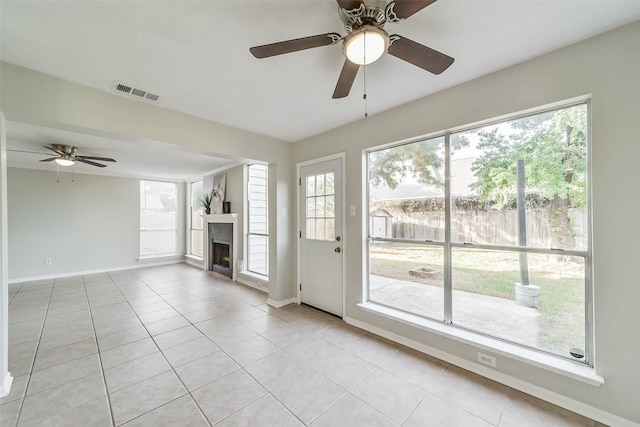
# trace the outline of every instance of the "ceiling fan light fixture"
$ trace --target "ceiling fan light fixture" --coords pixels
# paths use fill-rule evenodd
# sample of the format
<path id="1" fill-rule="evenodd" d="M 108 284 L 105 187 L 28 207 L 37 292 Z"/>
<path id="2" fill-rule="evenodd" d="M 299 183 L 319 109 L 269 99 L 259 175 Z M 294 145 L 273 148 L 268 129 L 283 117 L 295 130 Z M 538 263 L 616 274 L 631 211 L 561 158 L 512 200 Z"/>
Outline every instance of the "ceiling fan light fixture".
<path id="1" fill-rule="evenodd" d="M 55 160 L 55 161 L 58 165 L 63 166 L 65 167 L 74 165 L 75 163 L 75 161 L 73 159 L 61 157 L 56 159 Z"/>
<path id="2" fill-rule="evenodd" d="M 348 59 L 352 62 L 359 65 L 367 65 L 373 63 L 381 57 L 387 49 L 389 45 L 389 36 L 383 29 L 369 25 L 364 25 L 351 33 L 345 39 L 343 46 L 343 50 Z"/>

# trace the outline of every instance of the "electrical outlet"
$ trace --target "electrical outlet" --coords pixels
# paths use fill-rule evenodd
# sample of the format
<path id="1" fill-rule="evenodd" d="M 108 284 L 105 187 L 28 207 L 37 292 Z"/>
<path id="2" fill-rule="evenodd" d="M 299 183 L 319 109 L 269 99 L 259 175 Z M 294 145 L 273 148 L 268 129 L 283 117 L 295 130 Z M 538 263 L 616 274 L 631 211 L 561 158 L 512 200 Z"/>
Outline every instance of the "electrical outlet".
<path id="1" fill-rule="evenodd" d="M 482 363 L 495 368 L 496 366 L 496 358 L 492 356 L 487 355 L 480 352 L 478 352 L 478 362 Z"/>
<path id="2" fill-rule="evenodd" d="M 47 265 L 51 265 L 52 263 L 52 258 L 46 258 L 45 260 L 45 264 Z"/>

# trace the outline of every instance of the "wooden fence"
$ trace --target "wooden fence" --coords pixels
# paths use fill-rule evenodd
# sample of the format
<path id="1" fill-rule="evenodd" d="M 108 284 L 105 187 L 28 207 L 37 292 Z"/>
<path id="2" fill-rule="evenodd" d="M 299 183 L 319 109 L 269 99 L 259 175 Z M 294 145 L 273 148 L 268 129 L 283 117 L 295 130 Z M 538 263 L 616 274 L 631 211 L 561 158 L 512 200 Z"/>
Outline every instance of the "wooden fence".
<path id="1" fill-rule="evenodd" d="M 511 245 L 517 245 L 518 233 L 517 210 L 496 211 L 488 210 L 466 210 L 462 211 L 454 210 L 452 217 L 452 241 L 482 244 Z M 444 211 L 406 212 L 385 207 L 386 211 L 390 214 L 386 222 L 387 226 L 384 232 L 375 234 L 381 237 L 440 241 L 444 241 Z M 526 209 L 527 225 L 527 242 L 528 246 L 551 248 L 551 232 L 548 219 L 549 215 L 548 209 Z M 576 243 L 576 249 L 587 248 L 587 213 L 580 209 L 570 209 L 569 215 L 575 235 Z"/>

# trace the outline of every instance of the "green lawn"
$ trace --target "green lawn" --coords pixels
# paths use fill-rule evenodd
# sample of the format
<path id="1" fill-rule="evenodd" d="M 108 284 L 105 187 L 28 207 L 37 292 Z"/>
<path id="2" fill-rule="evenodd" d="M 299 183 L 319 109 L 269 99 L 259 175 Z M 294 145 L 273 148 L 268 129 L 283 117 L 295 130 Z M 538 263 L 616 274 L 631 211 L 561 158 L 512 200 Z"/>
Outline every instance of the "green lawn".
<path id="1" fill-rule="evenodd" d="M 528 258 L 530 283 L 541 287 L 540 301 L 538 309 L 541 313 L 537 345 L 540 349 L 567 356 L 569 348 L 576 347 L 584 349 L 585 324 L 584 315 L 584 264 L 582 258 L 574 257 L 557 258 L 553 256 L 529 253 Z M 452 252 L 452 262 L 453 288 L 457 290 L 497 297 L 515 301 L 514 282 L 520 282 L 518 253 L 455 248 Z M 384 243 L 371 245 L 371 273 L 377 275 L 436 286 L 443 286 L 443 274 L 436 278 L 418 278 L 411 275 L 408 271 L 421 267 L 443 270 L 443 250 L 438 247 L 430 247 L 425 245 Z"/>

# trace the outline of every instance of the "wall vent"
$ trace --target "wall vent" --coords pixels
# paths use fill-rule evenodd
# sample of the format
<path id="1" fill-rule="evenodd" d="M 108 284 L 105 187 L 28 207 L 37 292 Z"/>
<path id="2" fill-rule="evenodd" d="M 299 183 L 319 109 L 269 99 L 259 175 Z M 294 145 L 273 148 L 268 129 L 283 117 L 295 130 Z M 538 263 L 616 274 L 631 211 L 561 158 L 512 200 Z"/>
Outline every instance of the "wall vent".
<path id="1" fill-rule="evenodd" d="M 114 81 L 112 88 L 116 93 L 127 95 L 132 98 L 141 99 L 150 102 L 155 103 L 160 100 L 160 96 L 156 94 L 151 93 L 145 90 L 135 87 L 132 85 L 117 81 Z"/>

